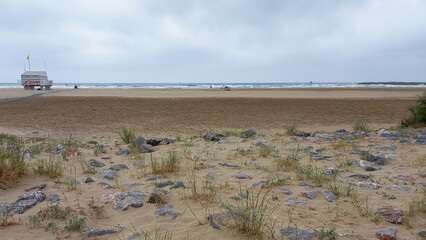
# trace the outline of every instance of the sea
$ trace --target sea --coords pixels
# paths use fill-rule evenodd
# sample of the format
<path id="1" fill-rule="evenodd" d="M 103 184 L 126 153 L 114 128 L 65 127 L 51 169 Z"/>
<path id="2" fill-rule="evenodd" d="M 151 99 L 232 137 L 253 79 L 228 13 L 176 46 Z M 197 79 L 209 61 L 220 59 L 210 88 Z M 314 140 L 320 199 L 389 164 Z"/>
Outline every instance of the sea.
<path id="1" fill-rule="evenodd" d="M 80 88 L 85 89 L 195 89 L 222 88 L 226 86 L 232 88 L 360 88 L 383 87 L 389 88 L 396 87 L 426 87 L 426 83 L 422 84 L 404 84 L 402 85 L 398 84 L 374 83 L 370 84 L 349 82 L 315 82 L 311 83 L 309 82 L 305 83 L 297 82 L 284 82 L 280 83 L 274 82 L 276 83 L 54 83 L 53 88 L 63 89 L 72 88 L 76 85 Z M 22 88 L 22 86 L 16 83 L 0 83 L 0 88 Z"/>

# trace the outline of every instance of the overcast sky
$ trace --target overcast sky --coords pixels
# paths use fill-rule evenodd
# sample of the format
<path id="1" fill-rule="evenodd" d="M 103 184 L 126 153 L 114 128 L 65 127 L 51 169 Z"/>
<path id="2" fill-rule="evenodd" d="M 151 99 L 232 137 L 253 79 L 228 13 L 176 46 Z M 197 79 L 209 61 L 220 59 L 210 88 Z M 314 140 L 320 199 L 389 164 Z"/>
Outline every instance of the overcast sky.
<path id="1" fill-rule="evenodd" d="M 49 78 L 57 82 L 221 82 L 350 82 L 373 81 L 426 81 L 426 1 L 422 0 L 340 0 L 308 1 L 262 0 L 194 1 L 174 0 L 167 1 L 107 0 L 40 0 L 36 1 L 22 0 L 0 0 L 0 83 L 14 82 L 21 77 L 28 53 L 31 60 L 31 70 L 43 70 L 46 61 Z"/>

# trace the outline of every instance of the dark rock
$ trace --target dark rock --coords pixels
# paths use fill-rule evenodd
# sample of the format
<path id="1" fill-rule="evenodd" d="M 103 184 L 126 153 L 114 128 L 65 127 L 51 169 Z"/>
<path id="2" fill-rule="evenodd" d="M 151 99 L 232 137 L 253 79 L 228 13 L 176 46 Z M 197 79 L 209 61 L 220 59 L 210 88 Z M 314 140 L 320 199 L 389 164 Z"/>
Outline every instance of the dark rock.
<path id="1" fill-rule="evenodd" d="M 85 181 L 85 183 L 95 182 L 94 181 L 92 178 L 88 177 L 87 177 Z"/>
<path id="2" fill-rule="evenodd" d="M 242 166 L 234 164 L 229 164 L 225 162 L 219 162 L 218 165 L 222 166 L 231 167 L 239 168 Z"/>
<path id="3" fill-rule="evenodd" d="M 399 143 L 410 143 L 410 140 L 406 138 L 404 138 L 400 140 Z"/>
<path id="4" fill-rule="evenodd" d="M 307 192 L 302 192 L 301 195 L 309 199 L 315 199 L 320 191 L 311 191 Z"/>
<path id="5" fill-rule="evenodd" d="M 125 227 L 117 226 L 116 227 L 110 228 L 96 228 L 87 227 L 89 228 L 84 228 L 83 232 L 85 233 L 87 237 L 95 237 L 104 235 L 109 234 L 115 234 L 121 232 L 124 228 Z"/>
<path id="6" fill-rule="evenodd" d="M 114 203 L 114 209 L 116 210 L 120 210 L 124 211 L 128 209 L 130 206 L 136 208 L 138 208 L 142 206 L 147 195 L 145 192 L 142 192 L 134 189 L 126 192 L 118 192 L 110 193 L 112 192 L 105 193 L 102 195 L 101 200 L 105 203 Z"/>
<path id="7" fill-rule="evenodd" d="M 292 193 L 289 189 L 285 188 L 280 188 L 281 192 L 286 195 L 291 195 Z"/>
<path id="8" fill-rule="evenodd" d="M 315 237 L 315 233 L 304 230 L 299 228 L 287 227 L 280 230 L 281 234 L 289 238 L 289 240 L 310 240 L 314 238 Z"/>
<path id="9" fill-rule="evenodd" d="M 310 133 L 299 130 L 296 129 L 294 132 L 294 136 L 303 137 L 308 137 L 312 134 L 309 132 Z"/>
<path id="10" fill-rule="evenodd" d="M 332 176 L 337 175 L 339 172 L 343 172 L 343 170 L 338 168 L 332 167 L 328 167 L 324 169 L 323 174 L 328 176 Z"/>
<path id="11" fill-rule="evenodd" d="M 130 153 L 130 150 L 127 148 L 123 149 L 121 149 L 116 152 L 116 156 L 127 155 L 131 154 Z"/>
<path id="12" fill-rule="evenodd" d="M 305 147 L 301 150 L 304 152 L 310 152 L 313 148 L 313 146 L 308 146 L 306 147 Z"/>
<path id="13" fill-rule="evenodd" d="M 38 185 L 37 185 L 30 187 L 24 190 L 27 192 L 35 189 L 41 190 L 43 189 L 48 185 L 46 184 L 40 184 Z"/>
<path id="14" fill-rule="evenodd" d="M 413 181 L 413 178 L 407 175 L 399 175 L 392 177 L 395 179 L 406 181 Z"/>
<path id="15" fill-rule="evenodd" d="M 141 239 L 142 235 L 141 233 L 137 232 L 134 233 L 128 236 L 127 240 L 140 239 Z"/>
<path id="16" fill-rule="evenodd" d="M 100 182 L 97 184 L 101 185 L 104 189 L 114 189 L 114 187 L 109 184 L 105 182 Z"/>
<path id="17" fill-rule="evenodd" d="M 401 224 L 402 222 L 403 211 L 401 210 L 396 210 L 391 207 L 383 207 L 378 209 L 378 213 L 385 218 L 386 221 L 392 223 L 397 224 Z"/>
<path id="18" fill-rule="evenodd" d="M 392 185 L 390 186 L 385 188 L 385 190 L 395 190 L 410 191 L 411 189 L 411 187 L 407 186 Z"/>
<path id="19" fill-rule="evenodd" d="M 398 239 L 396 237 L 397 230 L 391 228 L 387 230 L 383 230 L 376 233 L 376 235 L 379 239 L 384 240 L 394 240 Z"/>
<path id="20" fill-rule="evenodd" d="M 349 132 L 344 129 L 339 129 L 335 131 L 336 134 L 347 133 Z"/>
<path id="21" fill-rule="evenodd" d="M 139 148 L 141 145 L 146 143 L 145 140 L 146 139 L 141 136 L 138 136 L 137 138 L 132 141 L 132 145 Z"/>
<path id="22" fill-rule="evenodd" d="M 186 189 L 186 187 L 184 183 L 180 181 L 181 182 L 178 182 L 169 188 L 172 189 L 182 188 Z"/>
<path id="23" fill-rule="evenodd" d="M 266 145 L 266 141 L 264 140 L 260 140 L 262 141 L 257 141 L 255 144 L 255 146 L 262 146 Z"/>
<path id="24" fill-rule="evenodd" d="M 381 146 L 375 147 L 375 149 L 380 150 L 389 150 L 394 151 L 399 147 L 395 145 L 390 145 L 392 146 Z"/>
<path id="25" fill-rule="evenodd" d="M 55 182 L 52 186 L 52 188 L 56 189 L 60 189 L 60 184 L 56 183 Z"/>
<path id="26" fill-rule="evenodd" d="M 374 163 L 367 161 L 359 159 L 355 159 L 353 163 L 357 166 L 362 168 L 366 171 L 375 171 L 381 169 L 381 167 Z"/>
<path id="27" fill-rule="evenodd" d="M 308 182 L 303 181 L 299 181 L 298 184 L 298 186 L 307 186 L 311 188 L 314 188 L 314 186 L 307 183 Z"/>
<path id="28" fill-rule="evenodd" d="M 57 154 L 65 153 L 66 151 L 66 147 L 61 145 L 60 143 L 52 152 L 52 153 Z"/>
<path id="29" fill-rule="evenodd" d="M 104 178 L 110 180 L 114 179 L 118 177 L 118 174 L 114 171 L 109 169 L 105 169 L 103 170 L 99 173 L 99 177 Z"/>
<path id="30" fill-rule="evenodd" d="M 24 154 L 24 158 L 33 158 L 33 154 L 31 152 L 27 152 Z"/>
<path id="31" fill-rule="evenodd" d="M 232 176 L 238 179 L 249 179 L 252 177 L 248 174 L 247 174 L 242 173 L 238 174 Z"/>
<path id="32" fill-rule="evenodd" d="M 136 182 L 132 182 L 130 183 L 126 183 L 121 186 L 127 187 L 138 186 L 143 185 L 143 183 Z"/>
<path id="33" fill-rule="evenodd" d="M 175 219 L 182 215 L 179 213 L 174 211 L 173 209 L 173 205 L 160 205 L 155 212 L 155 217 L 157 218 L 162 217 L 166 215 L 171 215 L 173 219 Z"/>
<path id="34" fill-rule="evenodd" d="M 216 135 L 211 133 L 210 134 L 204 135 L 203 138 L 207 141 L 219 141 L 220 139 L 214 136 Z"/>
<path id="35" fill-rule="evenodd" d="M 153 152 L 154 149 L 152 145 L 148 144 L 142 144 L 139 149 L 140 149 L 140 152 L 143 153 L 148 153 Z"/>
<path id="36" fill-rule="evenodd" d="M 98 167 L 104 167 L 105 165 L 106 164 L 95 159 L 90 159 L 89 162 L 91 166 Z"/>
<path id="37" fill-rule="evenodd" d="M 321 138 L 326 140 L 330 140 L 334 139 L 334 135 L 333 134 L 320 131 L 314 131 L 316 132 L 312 133 L 312 136 L 317 138 Z"/>
<path id="38" fill-rule="evenodd" d="M 162 177 L 161 175 L 151 175 L 153 176 L 149 176 L 144 180 L 149 181 L 151 181 L 159 179 L 163 178 Z"/>
<path id="39" fill-rule="evenodd" d="M 385 161 L 385 158 L 379 155 L 369 154 L 367 157 L 367 161 L 374 163 L 378 165 L 383 166 Z"/>
<path id="40" fill-rule="evenodd" d="M 365 179 L 368 179 L 370 176 L 366 174 L 354 174 L 347 176 L 349 177 L 353 177 Z"/>
<path id="41" fill-rule="evenodd" d="M 417 139 L 414 143 L 414 144 L 421 145 L 425 145 L 426 143 L 426 141 L 423 139 Z"/>
<path id="42" fill-rule="evenodd" d="M 109 168 L 112 170 L 118 171 L 126 169 L 128 170 L 129 168 L 124 164 L 116 164 L 111 167 Z"/>
<path id="43" fill-rule="evenodd" d="M 176 140 L 175 139 L 167 138 L 165 140 L 166 144 L 171 144 L 175 143 Z"/>
<path id="44" fill-rule="evenodd" d="M 54 194 L 50 194 L 48 200 L 46 201 L 53 202 L 58 202 L 60 200 L 60 196 L 58 194 L 52 193 Z"/>
<path id="45" fill-rule="evenodd" d="M 294 204 L 298 204 L 302 206 L 306 204 L 306 200 L 302 200 L 295 197 L 292 197 L 287 199 L 283 202 L 287 205 L 290 206 Z"/>
<path id="46" fill-rule="evenodd" d="M 422 239 L 426 238 L 426 230 L 423 230 L 417 233 L 421 238 L 422 236 Z"/>
<path id="47" fill-rule="evenodd" d="M 150 137 L 146 139 L 145 140 L 146 144 L 148 144 L 152 146 L 157 146 L 161 143 L 163 139 L 155 137 Z"/>
<path id="48" fill-rule="evenodd" d="M 248 138 L 253 136 L 256 135 L 256 131 L 253 129 L 249 129 L 245 131 L 240 133 L 240 136 L 244 138 Z"/>
<path id="49" fill-rule="evenodd" d="M 232 218 L 231 214 L 228 212 L 221 212 L 223 213 L 218 213 L 209 215 L 207 218 L 211 226 L 215 229 L 219 229 L 222 227 L 227 225 Z"/>
<path id="50" fill-rule="evenodd" d="M 337 196 L 332 193 L 332 192 L 328 190 L 325 190 L 321 191 L 321 192 L 323 196 L 328 202 L 332 202 L 336 200 L 337 200 Z"/>
<path id="51" fill-rule="evenodd" d="M 174 185 L 174 182 L 170 180 L 164 180 L 166 181 L 156 183 L 155 186 L 158 188 L 162 188 L 167 186 Z"/>
<path id="52" fill-rule="evenodd" d="M 316 161 L 328 159 L 332 157 L 333 156 L 314 156 L 314 160 L 318 160 Z"/>
<path id="53" fill-rule="evenodd" d="M 22 195 L 18 197 L 18 200 L 10 204 L 6 204 L 4 207 L 3 212 L 15 214 L 22 214 L 29 209 L 33 207 L 38 203 L 43 202 L 46 198 L 46 196 L 44 192 L 39 190 L 35 192 L 27 194 Z"/>

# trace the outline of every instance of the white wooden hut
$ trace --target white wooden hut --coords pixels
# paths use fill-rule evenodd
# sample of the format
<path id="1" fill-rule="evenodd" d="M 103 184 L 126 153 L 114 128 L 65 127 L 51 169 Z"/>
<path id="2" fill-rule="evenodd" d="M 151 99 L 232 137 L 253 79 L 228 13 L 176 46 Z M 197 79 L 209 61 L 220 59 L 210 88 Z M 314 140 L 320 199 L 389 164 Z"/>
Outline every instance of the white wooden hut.
<path id="1" fill-rule="evenodd" d="M 50 90 L 51 86 L 52 86 L 53 82 L 52 80 L 48 80 L 47 73 L 44 71 L 25 71 L 21 76 L 21 80 L 19 81 L 18 79 L 18 83 L 19 83 L 23 86 L 25 90 L 34 90 L 35 86 L 37 86 L 41 89 L 45 88 L 46 90 Z"/>

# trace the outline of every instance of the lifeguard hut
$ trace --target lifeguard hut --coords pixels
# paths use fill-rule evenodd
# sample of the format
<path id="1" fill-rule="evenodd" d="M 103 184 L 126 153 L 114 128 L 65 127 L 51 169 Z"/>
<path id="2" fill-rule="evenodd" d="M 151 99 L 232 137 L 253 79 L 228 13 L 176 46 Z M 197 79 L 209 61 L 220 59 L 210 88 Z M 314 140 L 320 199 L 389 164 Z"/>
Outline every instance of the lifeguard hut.
<path id="1" fill-rule="evenodd" d="M 43 88 L 47 90 L 50 90 L 53 83 L 53 81 L 52 80 L 48 80 L 47 73 L 44 71 L 25 71 L 21 76 L 21 80 L 18 80 L 18 84 L 19 83 L 23 86 L 25 90 L 34 90 L 35 86 L 39 86 L 42 91 Z"/>
<path id="2" fill-rule="evenodd" d="M 41 90 L 43 89 L 50 90 L 53 83 L 53 81 L 52 80 L 48 80 L 47 74 L 47 70 L 45 71 L 31 71 L 30 59 L 29 54 L 26 59 L 28 60 L 29 70 L 30 71 L 26 71 L 24 68 L 24 72 L 25 73 L 21 74 L 21 80 L 18 80 L 18 84 L 23 85 L 25 90 L 34 90 L 35 86 L 38 86 L 40 91 Z M 25 64 L 24 67 L 25 69 Z M 46 64 L 45 67 L 46 69 Z"/>

